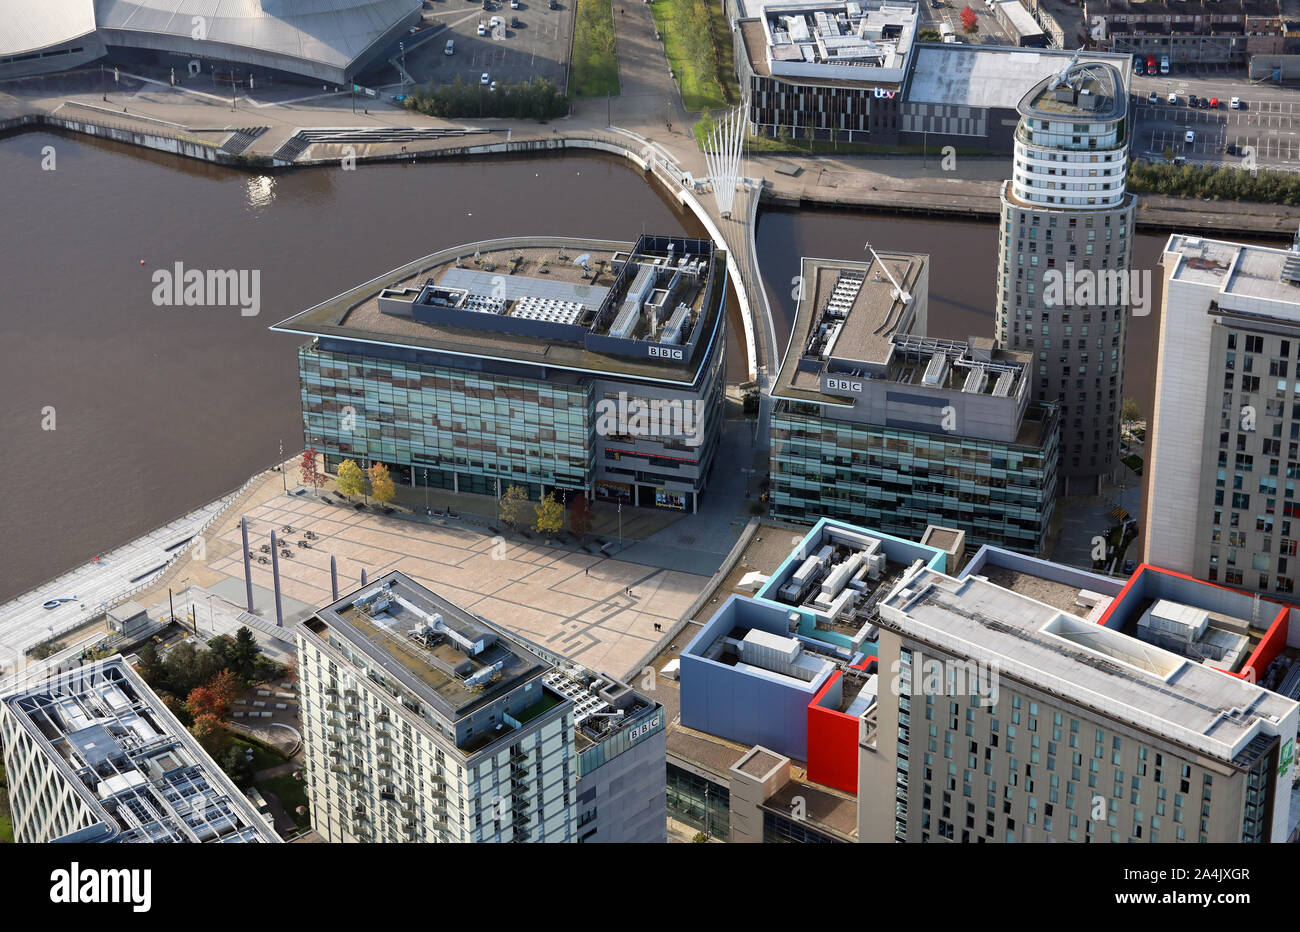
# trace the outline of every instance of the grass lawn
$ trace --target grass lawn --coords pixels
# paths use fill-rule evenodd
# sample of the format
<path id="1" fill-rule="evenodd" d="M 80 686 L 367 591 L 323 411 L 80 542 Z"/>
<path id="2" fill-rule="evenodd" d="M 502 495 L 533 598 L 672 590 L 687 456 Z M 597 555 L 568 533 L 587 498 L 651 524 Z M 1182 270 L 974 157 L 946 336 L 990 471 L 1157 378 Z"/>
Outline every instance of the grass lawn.
<path id="1" fill-rule="evenodd" d="M 580 98 L 618 96 L 620 89 L 612 8 L 612 0 L 577 0 L 571 74 L 570 78 L 572 96 Z"/>
<path id="2" fill-rule="evenodd" d="M 303 784 L 289 774 L 260 781 L 255 784 L 259 791 L 272 793 L 278 798 L 288 816 L 295 821 L 299 828 L 310 828 L 310 812 L 302 816 L 297 815 L 296 809 L 300 806 L 309 807 Z"/>
<path id="3" fill-rule="evenodd" d="M 1141 475 L 1143 468 L 1143 460 L 1141 456 L 1134 454 L 1130 454 L 1121 458 L 1122 460 L 1136 475 Z"/>
<path id="4" fill-rule="evenodd" d="M 250 748 L 253 750 L 253 771 L 256 772 L 285 763 L 288 759 L 277 751 L 265 745 L 241 735 L 235 735 L 232 740 L 232 745 L 243 751 Z"/>
<path id="5" fill-rule="evenodd" d="M 8 804 L 7 777 L 3 763 L 0 761 L 0 843 L 14 843 L 12 820 Z"/>
<path id="6" fill-rule="evenodd" d="M 666 55 L 682 95 L 684 108 L 693 112 L 723 108 L 739 98 L 732 63 L 732 41 L 720 0 L 656 0 L 651 5 L 656 27 L 662 36 Z M 716 61 L 711 30 L 723 59 L 724 72 Z M 732 90 L 730 101 L 719 81 L 719 73 Z"/>

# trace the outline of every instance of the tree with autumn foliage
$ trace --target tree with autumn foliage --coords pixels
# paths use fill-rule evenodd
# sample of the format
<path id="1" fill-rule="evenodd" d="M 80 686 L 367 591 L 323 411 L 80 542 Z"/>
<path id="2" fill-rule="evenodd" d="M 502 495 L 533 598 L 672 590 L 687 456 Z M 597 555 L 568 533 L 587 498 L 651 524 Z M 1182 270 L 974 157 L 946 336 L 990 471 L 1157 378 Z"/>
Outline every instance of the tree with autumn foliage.
<path id="1" fill-rule="evenodd" d="M 395 492 L 395 485 L 386 466 L 380 462 L 375 462 L 368 471 L 370 483 L 370 494 L 381 504 L 385 504 L 393 499 Z"/>
<path id="2" fill-rule="evenodd" d="M 975 33 L 978 29 L 978 19 L 975 10 L 968 4 L 961 10 L 960 17 L 964 31 L 969 34 Z"/>
<path id="3" fill-rule="evenodd" d="M 338 491 L 345 495 L 365 494 L 365 474 L 353 459 L 345 460 L 339 467 L 337 474 L 337 483 Z"/>
<path id="4" fill-rule="evenodd" d="M 594 517 L 590 503 L 585 494 L 578 493 L 570 505 L 569 527 L 572 532 L 580 537 L 590 532 Z"/>
<path id="5" fill-rule="evenodd" d="M 326 481 L 324 475 L 317 466 L 317 454 L 314 448 L 309 448 L 303 453 L 300 465 L 301 480 L 303 484 L 318 490 Z"/>
<path id="6" fill-rule="evenodd" d="M 185 701 L 185 707 L 196 723 L 205 716 L 213 716 L 219 719 L 223 718 L 225 710 L 220 704 L 218 697 L 207 686 L 200 686 L 191 690 Z"/>
<path id="7" fill-rule="evenodd" d="M 536 532 L 547 535 L 554 534 L 563 528 L 564 520 L 564 506 L 556 498 L 553 492 L 548 492 L 534 507 L 536 518 L 534 525 Z"/>
<path id="8" fill-rule="evenodd" d="M 207 685 L 214 703 L 214 709 L 219 708 L 223 719 L 245 686 L 240 677 L 229 669 L 225 669 L 215 675 Z"/>
<path id="9" fill-rule="evenodd" d="M 499 503 L 499 513 L 502 521 L 506 524 L 517 529 L 524 519 L 524 507 L 528 501 L 528 492 L 523 486 L 511 485 L 506 490 Z"/>
<path id="10" fill-rule="evenodd" d="M 220 718 L 210 712 L 195 716 L 194 722 L 190 729 L 191 733 L 208 754 L 215 757 L 229 741 L 228 733 Z"/>

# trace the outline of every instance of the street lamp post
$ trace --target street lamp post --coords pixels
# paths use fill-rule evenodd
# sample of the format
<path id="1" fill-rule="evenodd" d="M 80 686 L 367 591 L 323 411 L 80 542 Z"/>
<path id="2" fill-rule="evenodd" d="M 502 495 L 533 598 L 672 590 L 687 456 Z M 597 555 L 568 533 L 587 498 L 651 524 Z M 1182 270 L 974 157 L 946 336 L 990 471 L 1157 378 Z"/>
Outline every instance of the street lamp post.
<path id="1" fill-rule="evenodd" d="M 287 492 L 287 479 L 284 468 L 283 445 L 282 437 L 279 441 L 279 458 L 280 470 L 282 474 L 282 485 L 283 491 Z"/>

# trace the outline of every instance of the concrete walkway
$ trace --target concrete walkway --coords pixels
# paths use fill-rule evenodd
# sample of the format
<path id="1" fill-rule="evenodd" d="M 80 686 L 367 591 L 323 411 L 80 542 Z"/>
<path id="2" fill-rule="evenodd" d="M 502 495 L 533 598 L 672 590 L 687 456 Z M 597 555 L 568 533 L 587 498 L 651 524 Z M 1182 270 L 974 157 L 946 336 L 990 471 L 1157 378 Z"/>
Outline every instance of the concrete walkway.
<path id="1" fill-rule="evenodd" d="M 114 602 L 126 594 L 142 588 L 158 577 L 179 549 L 231 501 L 232 496 L 226 496 L 190 513 L 19 596 L 0 606 L 0 671 L 11 670 L 22 663 L 25 650 L 52 637 L 57 637 L 85 626 L 103 613 L 103 604 Z M 61 598 L 75 599 L 51 609 L 42 608 L 46 601 Z"/>

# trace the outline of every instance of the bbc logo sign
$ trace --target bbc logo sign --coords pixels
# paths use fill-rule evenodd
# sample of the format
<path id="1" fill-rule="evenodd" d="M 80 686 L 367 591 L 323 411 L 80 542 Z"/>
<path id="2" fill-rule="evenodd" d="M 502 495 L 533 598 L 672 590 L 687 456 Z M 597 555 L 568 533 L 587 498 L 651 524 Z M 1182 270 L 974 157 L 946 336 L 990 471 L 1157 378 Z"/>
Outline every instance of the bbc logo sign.
<path id="1" fill-rule="evenodd" d="M 630 743 L 634 743 L 654 730 L 660 723 L 660 716 L 656 715 L 649 721 L 641 724 L 630 730 L 628 734 Z"/>
<path id="2" fill-rule="evenodd" d="M 648 353 L 650 357 L 661 358 L 680 361 L 684 358 L 682 349 L 678 348 L 652 345 L 648 347 Z"/>
<path id="3" fill-rule="evenodd" d="M 832 378 L 825 379 L 826 390 L 832 391 L 861 392 L 863 387 L 861 382 Z"/>

